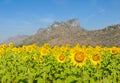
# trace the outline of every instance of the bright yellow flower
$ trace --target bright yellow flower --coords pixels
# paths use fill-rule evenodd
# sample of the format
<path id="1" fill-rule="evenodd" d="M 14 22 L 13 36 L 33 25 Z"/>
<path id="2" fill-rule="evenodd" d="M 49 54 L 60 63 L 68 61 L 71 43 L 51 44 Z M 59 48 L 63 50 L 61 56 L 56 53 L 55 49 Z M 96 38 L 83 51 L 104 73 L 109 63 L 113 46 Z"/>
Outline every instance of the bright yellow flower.
<path id="1" fill-rule="evenodd" d="M 33 51 L 33 47 L 31 46 L 26 46 L 26 51 L 30 53 Z"/>
<path id="2" fill-rule="evenodd" d="M 95 66 L 100 64 L 101 60 L 100 53 L 99 52 L 95 52 L 91 55 L 90 60 L 91 61 L 94 66 L 95 64 Z"/>
<path id="3" fill-rule="evenodd" d="M 4 49 L 8 47 L 7 46 L 6 44 L 2 44 L 2 46 L 0 46 Z"/>
<path id="4" fill-rule="evenodd" d="M 16 49 L 18 50 L 18 53 L 20 53 L 24 51 L 24 50 L 25 49 L 21 48 Z"/>
<path id="5" fill-rule="evenodd" d="M 38 55 L 36 54 L 33 55 L 34 60 L 37 60 L 38 59 Z"/>
<path id="6" fill-rule="evenodd" d="M 59 47 L 58 46 L 54 46 L 53 49 L 54 50 L 59 50 Z"/>
<path id="7" fill-rule="evenodd" d="M 81 48 L 80 49 L 80 44 L 78 44 L 80 43 L 76 44 L 76 47 L 75 45 L 73 49 L 76 50 L 80 50 Z"/>
<path id="8" fill-rule="evenodd" d="M 68 43 L 66 46 L 66 50 L 67 52 L 70 51 L 70 45 Z"/>
<path id="9" fill-rule="evenodd" d="M 11 49 L 13 47 L 13 43 L 11 42 L 10 41 L 8 45 Z"/>
<path id="10" fill-rule="evenodd" d="M 44 59 L 41 55 L 39 58 L 39 62 L 41 63 L 45 60 Z"/>
<path id="11" fill-rule="evenodd" d="M 43 46 L 46 48 L 50 48 L 50 44 L 49 43 L 45 43 Z"/>
<path id="12" fill-rule="evenodd" d="M 117 47 L 113 47 L 110 49 L 110 53 L 114 55 L 116 55 L 120 53 L 118 48 Z"/>
<path id="13" fill-rule="evenodd" d="M 97 51 L 101 51 L 101 47 L 100 46 L 96 46 L 95 48 Z"/>
<path id="14" fill-rule="evenodd" d="M 22 48 L 24 50 L 26 50 L 27 49 L 25 45 L 23 45 Z"/>
<path id="15" fill-rule="evenodd" d="M 71 57 L 71 64 L 72 62 L 74 66 L 75 65 L 81 67 L 86 63 L 86 58 L 87 60 L 86 53 L 84 51 L 80 50 L 78 51 L 77 51 L 71 54 L 70 59 Z"/>
<path id="16" fill-rule="evenodd" d="M 41 56 L 42 55 L 47 55 L 48 51 L 47 49 L 43 47 L 43 48 L 40 49 Z"/>
<path id="17" fill-rule="evenodd" d="M 62 51 L 66 51 L 65 46 L 61 46 L 60 49 Z"/>
<path id="18" fill-rule="evenodd" d="M 63 54 L 59 54 L 56 58 L 57 58 L 58 62 L 63 63 L 65 62 L 66 58 L 67 57 Z"/>
<path id="19" fill-rule="evenodd" d="M 10 47 L 10 49 L 16 54 L 18 51 L 19 50 L 15 47 L 11 49 Z"/>
<path id="20" fill-rule="evenodd" d="M 3 48 L 0 48 L 0 58 L 2 58 L 2 57 L 4 53 L 4 52 Z"/>
<path id="21" fill-rule="evenodd" d="M 2 55 L 0 53 L 0 58 L 2 58 Z"/>
<path id="22" fill-rule="evenodd" d="M 84 45 L 82 45 L 81 49 L 85 51 L 86 50 L 86 46 Z"/>
<path id="23" fill-rule="evenodd" d="M 35 48 L 33 49 L 37 48 L 37 45 L 36 44 L 32 44 L 32 48 Z"/>
<path id="24" fill-rule="evenodd" d="M 29 60 L 28 59 L 28 56 L 24 56 L 21 58 L 25 61 Z"/>

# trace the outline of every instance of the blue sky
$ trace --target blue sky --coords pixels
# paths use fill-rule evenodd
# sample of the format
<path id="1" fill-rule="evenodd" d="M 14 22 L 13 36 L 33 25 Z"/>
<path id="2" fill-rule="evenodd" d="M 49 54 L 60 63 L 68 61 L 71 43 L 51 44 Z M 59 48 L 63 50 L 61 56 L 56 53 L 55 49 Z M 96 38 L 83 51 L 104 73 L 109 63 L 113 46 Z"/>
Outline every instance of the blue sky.
<path id="1" fill-rule="evenodd" d="M 89 30 L 100 29 L 105 27 L 109 25 L 116 24 L 120 23 L 120 0 L 0 0 L 0 42 L 1 42 L 10 37 L 16 36 L 17 35 L 21 35 L 25 34 L 26 35 L 30 35 L 35 34 L 37 30 L 41 27 L 45 27 L 52 24 L 55 21 L 60 21 L 58 22 L 65 21 L 66 21 L 73 18 L 78 18 L 81 26 Z"/>

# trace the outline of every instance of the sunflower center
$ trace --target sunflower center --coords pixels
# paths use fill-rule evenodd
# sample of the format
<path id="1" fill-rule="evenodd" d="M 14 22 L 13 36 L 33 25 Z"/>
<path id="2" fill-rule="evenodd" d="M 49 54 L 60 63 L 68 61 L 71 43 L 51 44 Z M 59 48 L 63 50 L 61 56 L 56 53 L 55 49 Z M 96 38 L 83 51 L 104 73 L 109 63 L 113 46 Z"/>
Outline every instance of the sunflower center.
<path id="1" fill-rule="evenodd" d="M 92 58 L 94 61 L 99 61 L 100 60 L 100 56 L 97 54 L 95 55 L 93 55 Z"/>
<path id="2" fill-rule="evenodd" d="M 83 61 L 85 57 L 84 58 L 84 53 L 83 52 L 80 52 L 76 53 L 74 57 L 75 61 L 79 63 L 82 62 L 83 62 Z"/>
<path id="3" fill-rule="evenodd" d="M 63 54 L 59 56 L 59 60 L 62 61 L 65 59 L 65 54 L 64 56 Z"/>
<path id="4" fill-rule="evenodd" d="M 42 49 L 41 53 L 42 51 L 42 54 L 46 54 L 47 53 L 45 49 Z"/>
<path id="5" fill-rule="evenodd" d="M 113 54 L 117 54 L 117 50 L 113 49 L 112 52 Z"/>

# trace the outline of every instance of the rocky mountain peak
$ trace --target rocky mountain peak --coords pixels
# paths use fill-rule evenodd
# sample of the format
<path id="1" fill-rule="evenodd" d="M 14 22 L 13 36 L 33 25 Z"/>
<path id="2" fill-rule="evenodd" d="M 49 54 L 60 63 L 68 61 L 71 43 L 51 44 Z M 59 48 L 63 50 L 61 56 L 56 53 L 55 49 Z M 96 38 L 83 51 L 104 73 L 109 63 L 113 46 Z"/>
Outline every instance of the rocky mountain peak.
<path id="1" fill-rule="evenodd" d="M 119 24 L 108 26 L 103 29 L 99 30 L 95 30 L 91 31 L 85 30 L 82 28 L 81 27 L 79 23 L 78 19 L 73 19 L 69 20 L 65 22 L 56 22 L 56 21 L 51 25 L 45 28 L 41 28 L 38 30 L 40 31 L 35 34 L 26 38 L 23 40 L 23 38 L 19 38 L 22 39 L 23 41 L 19 40 L 19 41 L 23 42 L 19 44 L 24 45 L 26 45 L 35 43 L 39 45 L 43 45 L 45 43 L 49 43 L 52 45 L 50 46 L 59 45 L 65 45 L 67 44 L 74 45 L 78 43 L 80 43 L 82 45 L 90 45 L 94 46 L 98 45 L 103 46 L 120 46 L 120 31 L 119 33 L 120 29 L 120 24 Z M 14 39 L 17 40 L 19 39 Z"/>
<path id="2" fill-rule="evenodd" d="M 74 19 L 69 20 L 65 22 L 58 22 L 56 21 L 51 25 L 45 28 L 41 28 L 36 32 L 39 33 L 40 33 L 44 31 L 44 32 L 48 34 L 51 33 L 52 33 L 61 29 L 66 30 L 64 29 L 68 29 L 72 31 L 73 31 L 77 30 L 75 31 L 79 30 L 83 31 L 83 30 L 80 26 L 78 19 L 74 18 Z"/>
<path id="3" fill-rule="evenodd" d="M 74 19 L 69 20 L 65 22 L 59 22 L 55 21 L 51 26 L 52 27 L 60 27 L 68 25 L 66 26 L 71 27 L 80 27 L 80 25 L 78 19 L 74 18 Z"/>
<path id="4" fill-rule="evenodd" d="M 65 23 L 73 27 L 77 27 L 80 26 L 78 19 L 74 18 L 74 19 L 69 20 Z"/>
<path id="5" fill-rule="evenodd" d="M 61 23 L 60 23 L 56 21 L 55 21 L 52 26 L 55 27 L 57 27 L 61 25 Z"/>

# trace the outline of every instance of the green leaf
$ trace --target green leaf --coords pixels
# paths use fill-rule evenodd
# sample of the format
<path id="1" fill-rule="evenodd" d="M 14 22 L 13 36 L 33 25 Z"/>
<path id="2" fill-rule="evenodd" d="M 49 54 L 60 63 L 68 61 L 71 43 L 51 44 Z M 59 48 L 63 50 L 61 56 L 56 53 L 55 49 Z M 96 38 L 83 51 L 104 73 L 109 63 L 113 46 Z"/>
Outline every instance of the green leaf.
<path id="1" fill-rule="evenodd" d="M 96 81 L 92 78 L 90 78 L 90 83 L 96 83 Z"/>
<path id="2" fill-rule="evenodd" d="M 55 78 L 57 78 L 61 76 L 61 75 L 56 73 L 55 76 Z"/>
<path id="3" fill-rule="evenodd" d="M 50 66 L 45 66 L 44 70 L 45 70 L 46 73 L 49 73 L 50 71 Z"/>
<path id="4" fill-rule="evenodd" d="M 37 83 L 44 83 L 44 80 L 42 78 L 38 78 Z"/>
<path id="5" fill-rule="evenodd" d="M 55 79 L 53 83 L 64 83 L 64 80 L 60 79 L 57 79 L 56 81 Z"/>
<path id="6" fill-rule="evenodd" d="M 110 83 L 109 79 L 108 78 L 104 78 L 103 81 L 103 83 Z"/>
<path id="7" fill-rule="evenodd" d="M 70 83 L 76 80 L 76 77 L 74 76 L 68 76 L 65 81 L 65 83 Z"/>
<path id="8" fill-rule="evenodd" d="M 3 72 L 2 69 L 1 71 L 0 69 L 0 76 Z"/>

